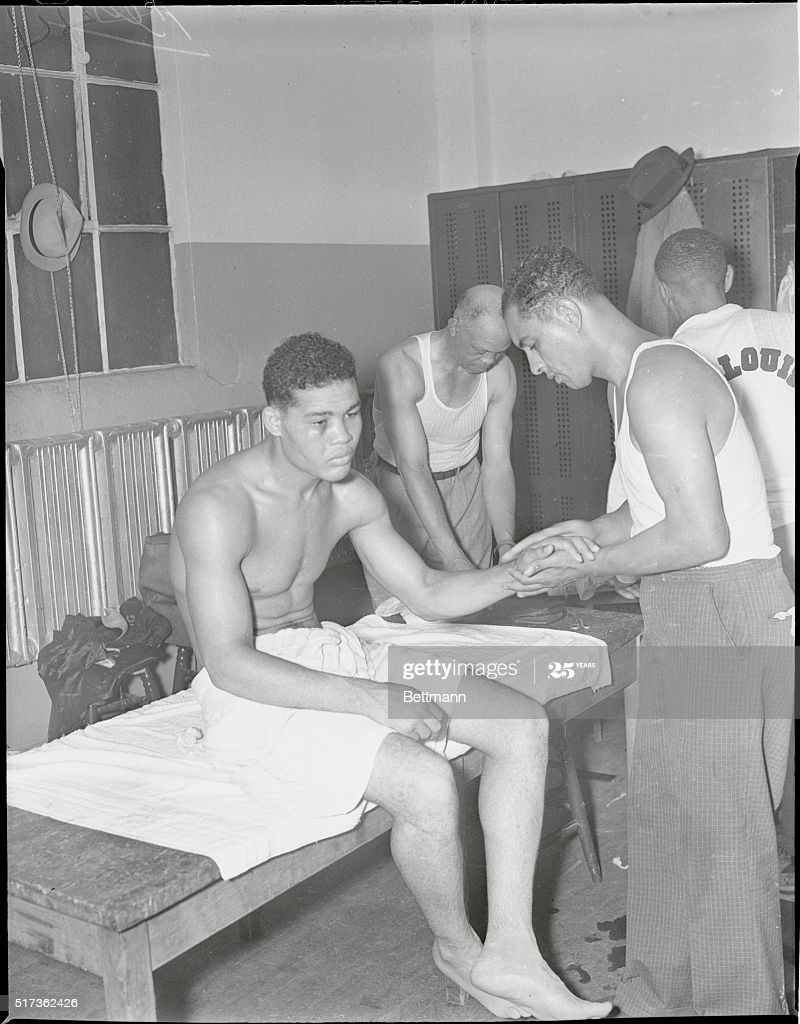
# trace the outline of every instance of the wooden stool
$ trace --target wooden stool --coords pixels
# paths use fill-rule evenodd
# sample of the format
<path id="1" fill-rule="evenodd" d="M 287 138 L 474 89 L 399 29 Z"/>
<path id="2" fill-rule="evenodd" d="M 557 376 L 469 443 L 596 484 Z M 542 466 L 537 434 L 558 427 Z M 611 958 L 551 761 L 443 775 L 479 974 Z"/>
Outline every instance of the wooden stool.
<path id="1" fill-rule="evenodd" d="M 543 842 L 551 842 L 573 831 L 577 831 L 590 876 L 594 882 L 602 882 L 602 871 L 594 838 L 589 825 L 588 817 L 575 763 L 567 738 L 567 724 L 560 724 L 560 735 L 552 741 L 556 754 L 556 761 L 564 779 L 572 820 L 545 838 Z"/>

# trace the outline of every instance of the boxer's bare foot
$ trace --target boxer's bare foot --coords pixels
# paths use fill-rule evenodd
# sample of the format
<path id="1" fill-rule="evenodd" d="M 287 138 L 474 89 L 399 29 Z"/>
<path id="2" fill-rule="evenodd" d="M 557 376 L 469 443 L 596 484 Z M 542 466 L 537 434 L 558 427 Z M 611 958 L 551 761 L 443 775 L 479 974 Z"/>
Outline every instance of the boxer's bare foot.
<path id="1" fill-rule="evenodd" d="M 596 1019 L 606 1017 L 613 1007 L 610 1002 L 591 1002 L 573 995 L 543 960 L 534 943 L 509 943 L 484 947 L 476 959 L 471 972 L 471 981 L 477 989 L 501 997 L 522 1010 L 525 1015 L 544 1021 Z"/>
<path id="2" fill-rule="evenodd" d="M 445 947 L 435 940 L 432 949 L 433 960 L 439 971 L 462 992 L 472 996 L 494 1015 L 501 1018 L 516 1020 L 531 1016 L 531 1013 L 504 998 L 485 992 L 476 987 L 470 979 L 470 970 L 482 948 L 480 941 L 475 935 L 473 944 L 467 950 Z"/>

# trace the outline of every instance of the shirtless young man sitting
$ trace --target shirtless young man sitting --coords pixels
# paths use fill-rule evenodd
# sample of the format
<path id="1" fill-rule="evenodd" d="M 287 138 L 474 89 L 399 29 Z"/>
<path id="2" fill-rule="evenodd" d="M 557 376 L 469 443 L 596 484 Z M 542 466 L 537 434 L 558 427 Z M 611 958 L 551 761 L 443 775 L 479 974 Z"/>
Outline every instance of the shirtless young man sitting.
<path id="1" fill-rule="evenodd" d="M 441 712 L 435 704 L 414 703 L 403 721 L 389 717 L 389 682 L 314 668 L 268 653 L 271 645 L 304 630 L 311 642 L 320 632 L 313 605 L 313 589 L 336 542 L 347 533 L 364 565 L 414 612 L 428 619 L 453 618 L 479 610 L 509 595 L 510 566 L 467 572 L 443 572 L 430 569 L 390 525 L 385 502 L 375 486 L 350 467 L 362 427 L 354 360 L 347 349 L 314 333 L 287 339 L 270 357 L 264 370 L 266 440 L 217 463 L 196 481 L 180 504 L 172 535 L 170 573 L 182 614 L 204 668 L 199 694 L 205 715 L 245 708 L 241 722 L 267 715 L 264 734 L 303 756 L 295 777 L 281 764 L 281 777 L 297 789 L 316 771 L 311 787 L 340 787 L 330 798 L 356 807 L 362 798 L 385 807 L 394 818 L 391 844 L 395 862 L 434 932 L 433 957 L 438 969 L 500 1018 L 595 1019 L 609 1014 L 612 1004 L 587 1002 L 571 994 L 542 959 L 532 929 L 532 883 L 541 825 L 548 740 L 546 712 L 535 701 L 486 678 L 473 681 L 515 715 L 502 720 L 452 719 L 451 737 L 485 752 L 479 807 L 486 848 L 489 920 L 484 946 L 471 928 L 464 908 L 458 798 L 452 771 L 446 759 L 425 745 L 442 731 Z M 314 745 L 322 722 L 327 750 Z M 583 551 L 564 541 L 578 560 Z"/>

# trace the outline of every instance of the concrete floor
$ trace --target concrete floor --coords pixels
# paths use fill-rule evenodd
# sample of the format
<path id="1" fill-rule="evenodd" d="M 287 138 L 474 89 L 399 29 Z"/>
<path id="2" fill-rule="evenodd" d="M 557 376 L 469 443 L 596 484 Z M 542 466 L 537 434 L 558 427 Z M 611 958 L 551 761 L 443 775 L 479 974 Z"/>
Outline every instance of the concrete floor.
<path id="1" fill-rule="evenodd" d="M 430 931 L 390 859 L 387 840 L 381 839 L 271 904 L 259 937 L 243 943 L 236 928 L 227 929 L 156 972 L 156 995 L 160 1020 L 193 1022 L 476 1021 L 497 1020 L 472 999 L 463 1008 L 445 1004 L 443 980 L 430 959 Z M 591 723 L 576 723 L 570 738 L 594 824 L 604 881 L 592 883 L 575 835 L 542 847 L 535 882 L 535 927 L 542 953 L 577 995 L 596 1000 L 613 998 L 625 960 L 626 839 L 626 778 L 623 722 L 604 721 L 602 741 L 597 742 Z M 49 1012 L 49 1019 L 94 1021 L 106 1019 L 100 979 L 15 947 L 9 947 L 9 990 L 12 1002 L 11 1019 L 47 1019 L 49 1011 L 13 1011 L 14 996 L 71 996 L 79 1001 L 77 1009 Z M 466 842 L 471 917 L 479 933 L 485 922 L 481 832 L 467 812 Z M 569 818 L 557 769 L 549 774 L 545 831 L 550 831 Z M 793 904 L 783 904 L 786 915 L 784 934 L 787 946 L 793 942 Z M 468 787 L 466 804 L 475 804 L 475 787 Z M 793 968 L 789 967 L 787 982 L 793 990 Z"/>

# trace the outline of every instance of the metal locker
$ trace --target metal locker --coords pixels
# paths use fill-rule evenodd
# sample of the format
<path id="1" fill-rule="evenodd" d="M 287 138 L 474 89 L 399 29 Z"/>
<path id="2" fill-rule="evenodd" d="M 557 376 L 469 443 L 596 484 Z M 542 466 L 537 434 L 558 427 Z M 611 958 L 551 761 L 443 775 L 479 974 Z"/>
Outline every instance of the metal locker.
<path id="1" fill-rule="evenodd" d="M 500 284 L 528 249 L 546 242 L 558 242 L 573 248 L 593 268 L 610 300 L 624 312 L 641 219 L 637 204 L 625 189 L 629 169 L 517 184 L 429 196 L 436 327 L 443 326 L 463 289 L 481 280 Z M 517 537 L 565 518 L 596 516 L 604 511 L 607 483 L 613 461 L 613 426 L 607 406 L 605 382 L 599 381 L 578 392 L 531 375 L 520 352 L 509 352 L 517 372 L 518 396 L 514 414 L 512 460 L 517 482 Z M 777 285 L 794 253 L 794 174 L 797 150 L 778 150 L 697 161 L 687 187 L 703 225 L 721 237 L 736 272 L 730 300 L 748 306 L 774 308 Z"/>
<path id="2" fill-rule="evenodd" d="M 780 282 L 787 269 L 789 262 L 795 258 L 796 187 L 795 174 L 797 166 L 797 154 L 791 153 L 786 155 L 772 156 L 770 160 L 770 168 L 771 220 L 772 250 L 770 290 L 771 302 L 767 308 L 774 308 Z"/>
<path id="3" fill-rule="evenodd" d="M 743 306 L 769 309 L 774 307 L 771 284 L 769 230 L 769 208 L 767 174 L 767 160 L 764 153 L 738 157 L 728 157 L 697 161 L 687 186 L 702 226 L 717 235 L 725 247 L 728 260 L 735 270 L 733 284 L 728 296 L 729 301 Z"/>
<path id="4" fill-rule="evenodd" d="M 563 244 L 575 250 L 575 211 L 574 190 L 571 180 L 557 179 L 552 181 L 531 182 L 500 188 L 500 221 L 503 270 L 504 279 L 508 277 L 527 252 L 535 246 L 548 243 Z"/>
<path id="5" fill-rule="evenodd" d="M 619 309 L 624 312 L 627 301 L 627 292 L 635 261 L 639 222 L 636 202 L 625 188 L 630 173 L 626 169 L 585 176 L 576 182 L 576 193 L 578 228 L 577 235 L 577 252 L 588 264 L 598 278 L 606 296 Z"/>
<path id="6" fill-rule="evenodd" d="M 515 405 L 512 444 L 512 462 L 517 488 L 516 536 L 520 538 L 534 531 L 566 519 L 596 517 L 605 511 L 608 481 L 613 463 L 613 426 L 607 405 L 605 382 L 596 381 L 587 388 L 577 391 L 530 373 L 525 357 L 515 348 L 508 352 L 517 372 L 518 394 Z"/>
<path id="7" fill-rule="evenodd" d="M 612 464 L 613 432 L 605 401 L 605 385 L 599 381 L 579 392 L 532 375 L 523 356 L 515 350 L 510 353 L 517 372 L 518 396 L 514 412 L 512 459 L 517 485 L 517 537 L 564 519 L 597 515 L 604 511 L 607 486 Z M 583 179 L 570 178 L 526 183 L 500 188 L 500 218 L 504 276 L 508 276 L 528 250 L 538 245 L 552 243 L 579 250 L 576 214 Z M 613 226 L 614 207 L 610 224 L 605 214 L 607 231 Z M 597 429 L 606 418 L 608 430 Z"/>
<path id="8" fill-rule="evenodd" d="M 438 330 L 446 324 L 463 292 L 475 284 L 487 283 L 502 285 L 502 267 L 500 245 L 499 206 L 497 189 L 490 189 L 432 195 L 428 198 L 431 248 L 435 326 Z"/>

